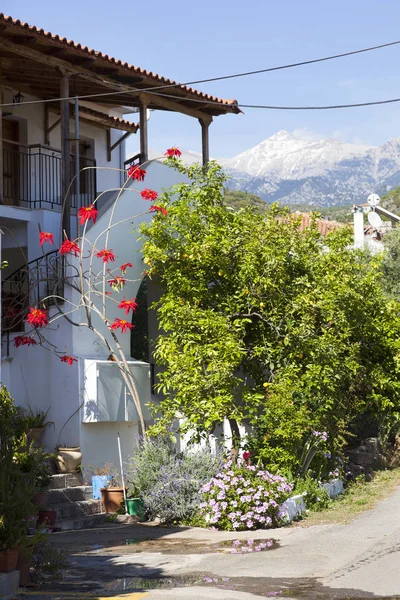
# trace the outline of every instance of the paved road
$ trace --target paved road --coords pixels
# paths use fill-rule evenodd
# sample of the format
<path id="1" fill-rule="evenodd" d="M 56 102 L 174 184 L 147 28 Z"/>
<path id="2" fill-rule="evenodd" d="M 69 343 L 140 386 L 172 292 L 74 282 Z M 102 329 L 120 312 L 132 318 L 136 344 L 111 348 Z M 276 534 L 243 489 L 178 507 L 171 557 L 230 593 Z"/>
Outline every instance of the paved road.
<path id="1" fill-rule="evenodd" d="M 90 597 L 99 600 L 105 597 L 154 600 L 248 600 L 282 596 L 287 599 L 328 600 L 336 598 L 400 598 L 400 487 L 392 496 L 349 524 L 291 528 L 235 534 L 197 529 L 170 529 L 146 526 L 112 527 L 107 530 L 55 534 L 51 536 L 52 543 L 63 546 L 69 550 L 72 568 L 64 582 L 44 595 L 36 593 L 35 599 Z M 256 540 L 255 545 L 274 537 L 272 549 L 259 552 L 232 554 L 232 540 L 241 538 L 243 545 L 248 545 L 248 539 Z"/>

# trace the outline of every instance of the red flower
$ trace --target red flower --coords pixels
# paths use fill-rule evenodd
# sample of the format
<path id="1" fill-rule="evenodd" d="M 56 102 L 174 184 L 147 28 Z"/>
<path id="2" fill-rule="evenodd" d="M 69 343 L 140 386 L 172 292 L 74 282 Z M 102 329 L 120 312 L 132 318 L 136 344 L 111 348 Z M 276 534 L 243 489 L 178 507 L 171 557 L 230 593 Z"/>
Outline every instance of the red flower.
<path id="1" fill-rule="evenodd" d="M 48 232 L 44 232 L 40 231 L 39 236 L 40 240 L 39 242 L 41 247 L 46 242 L 48 242 L 53 245 L 54 245 L 54 234 Z"/>
<path id="2" fill-rule="evenodd" d="M 164 155 L 170 157 L 168 158 L 176 157 L 180 157 L 182 153 L 181 152 L 177 147 L 173 147 L 168 149 Z"/>
<path id="3" fill-rule="evenodd" d="M 14 339 L 14 343 L 15 347 L 17 347 L 25 345 L 31 346 L 32 345 L 37 345 L 37 342 L 32 337 L 28 336 L 16 336 Z"/>
<path id="4" fill-rule="evenodd" d="M 70 240 L 66 239 L 62 244 L 58 252 L 64 255 L 69 253 L 73 253 L 76 258 L 81 252 L 81 250 L 78 245 L 74 242 Z"/>
<path id="5" fill-rule="evenodd" d="M 96 257 L 101 258 L 103 259 L 103 263 L 111 262 L 115 262 L 115 257 L 114 253 L 111 249 L 107 249 L 105 248 L 96 253 Z"/>
<path id="6" fill-rule="evenodd" d="M 247 451 L 243 452 L 242 456 L 244 460 L 249 460 L 251 456 L 251 452 L 250 451 Z"/>
<path id="7" fill-rule="evenodd" d="M 159 212 L 163 214 L 165 216 L 169 215 L 168 214 L 167 210 L 163 207 L 158 205 L 152 205 L 149 210 L 151 211 L 149 212 Z"/>
<path id="8" fill-rule="evenodd" d="M 60 357 L 61 362 L 68 363 L 68 365 L 72 366 L 73 364 L 73 362 L 77 362 L 77 359 L 73 357 L 70 355 L 64 355 Z"/>
<path id="9" fill-rule="evenodd" d="M 155 191 L 154 191 L 147 188 L 143 190 L 140 193 L 143 199 L 153 201 L 157 199 L 158 195 L 159 194 Z"/>
<path id="10" fill-rule="evenodd" d="M 120 271 L 121 269 L 122 274 L 125 274 L 128 267 L 132 268 L 133 267 L 132 263 L 128 262 L 129 263 L 124 263 L 124 264 L 120 266 Z"/>
<path id="11" fill-rule="evenodd" d="M 146 175 L 146 171 L 138 166 L 131 166 L 128 171 L 128 177 L 134 180 L 140 181 L 144 181 L 144 179 Z"/>
<path id="12" fill-rule="evenodd" d="M 31 326 L 36 327 L 44 327 L 48 324 L 49 320 L 48 316 L 45 310 L 38 309 L 31 307 L 29 309 L 29 313 L 26 320 Z"/>
<path id="13" fill-rule="evenodd" d="M 119 303 L 118 308 L 123 309 L 124 309 L 127 315 L 128 315 L 131 309 L 134 313 L 135 312 L 138 306 L 137 301 L 136 303 L 136 298 L 134 298 L 129 300 L 124 299 Z"/>
<path id="14" fill-rule="evenodd" d="M 126 279 L 121 276 L 115 276 L 115 278 L 108 281 L 109 285 L 116 291 L 122 290 L 126 283 Z"/>
<path id="15" fill-rule="evenodd" d="M 78 211 L 78 215 L 80 218 L 80 224 L 84 224 L 87 221 L 91 219 L 93 220 L 93 223 L 95 223 L 98 215 L 98 211 L 95 206 L 94 204 L 91 204 L 87 207 L 81 207 Z"/>
<path id="16" fill-rule="evenodd" d="M 131 330 L 133 327 L 133 325 L 127 321 L 116 318 L 114 322 L 110 325 L 110 330 L 117 331 L 115 330 L 121 329 L 121 332 L 124 333 L 128 330 L 127 329 Z"/>
<path id="17" fill-rule="evenodd" d="M 150 206 L 150 212 L 159 212 L 161 213 L 166 217 L 168 213 L 166 209 L 162 206 L 160 206 L 157 204 L 152 204 L 154 205 Z"/>

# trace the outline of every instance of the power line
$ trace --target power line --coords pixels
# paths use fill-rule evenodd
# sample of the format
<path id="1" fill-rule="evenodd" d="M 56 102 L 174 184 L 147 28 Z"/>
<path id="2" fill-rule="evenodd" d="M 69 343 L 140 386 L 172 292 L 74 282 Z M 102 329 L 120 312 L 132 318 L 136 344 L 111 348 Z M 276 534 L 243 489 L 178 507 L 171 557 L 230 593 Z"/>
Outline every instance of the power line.
<path id="1" fill-rule="evenodd" d="M 370 106 L 387 104 L 400 102 L 400 98 L 395 98 L 386 100 L 374 101 L 359 103 L 334 105 L 300 106 L 282 106 L 268 105 L 246 104 L 239 103 L 236 105 L 240 108 L 260 109 L 271 110 L 326 110 L 352 108 Z M 216 102 L 202 100 L 198 100 L 186 98 L 185 101 L 193 101 L 199 103 L 203 103 L 207 105 L 221 105 L 220 103 Z M 163 96 L 175 99 L 181 97 L 158 93 L 154 93 L 154 95 Z"/>
<path id="2" fill-rule="evenodd" d="M 303 66 L 336 59 L 380 49 L 400 44 L 400 40 L 383 44 L 320 58 L 261 69 L 210 78 L 191 81 L 182 84 L 180 83 L 167 84 L 146 89 L 128 88 L 122 90 L 77 96 L 63 97 L 20 102 L 19 106 L 24 105 L 38 104 L 55 102 L 78 99 L 87 99 L 117 95 L 134 92 L 143 93 L 153 93 L 157 90 L 198 84 L 237 78 Z M 288 110 L 302 110 L 319 109 L 316 107 L 277 107 L 245 105 L 241 105 L 243 108 L 264 108 Z M 202 102 L 210 104 L 222 105 L 218 102 L 201 101 L 196 99 L 191 99 L 185 98 L 185 101 L 189 100 L 197 102 Z M 2 103 L 0 108 L 14 106 L 14 103 Z M 178 96 L 165 95 L 166 97 L 184 99 Z M 336 106 L 331 108 L 344 108 L 349 106 L 344 105 L 342 106 Z M 350 105 L 353 106 L 363 106 L 368 105 L 364 103 L 359 105 Z M 394 102 L 398 100 L 392 100 L 379 103 Z M 115 85 L 123 85 L 115 81 Z"/>

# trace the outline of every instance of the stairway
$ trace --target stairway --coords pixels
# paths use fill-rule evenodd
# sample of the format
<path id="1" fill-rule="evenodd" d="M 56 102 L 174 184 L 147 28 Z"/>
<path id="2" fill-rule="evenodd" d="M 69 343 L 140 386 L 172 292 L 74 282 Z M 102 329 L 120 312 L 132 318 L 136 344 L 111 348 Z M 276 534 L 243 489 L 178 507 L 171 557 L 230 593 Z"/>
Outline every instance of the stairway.
<path id="1" fill-rule="evenodd" d="M 47 498 L 47 509 L 57 511 L 56 527 L 55 531 L 62 531 L 91 528 L 101 525 L 106 521 L 107 516 L 103 511 L 101 500 L 94 500 L 92 494 L 92 486 L 84 485 L 81 474 L 70 473 L 53 475 L 48 487 Z"/>

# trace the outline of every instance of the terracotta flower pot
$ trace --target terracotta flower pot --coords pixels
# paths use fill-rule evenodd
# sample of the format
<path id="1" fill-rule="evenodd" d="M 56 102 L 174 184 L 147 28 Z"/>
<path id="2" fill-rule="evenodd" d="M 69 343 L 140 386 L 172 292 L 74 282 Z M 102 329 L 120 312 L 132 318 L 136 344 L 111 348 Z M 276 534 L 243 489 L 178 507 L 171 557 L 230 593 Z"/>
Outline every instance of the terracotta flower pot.
<path id="1" fill-rule="evenodd" d="M 82 458 L 82 454 L 79 447 L 67 448 L 58 447 L 55 460 L 55 464 L 58 472 L 61 473 L 72 473 L 76 472 L 81 463 Z"/>
<path id="2" fill-rule="evenodd" d="M 122 487 L 118 488 L 103 488 L 100 490 L 101 492 L 102 501 L 105 513 L 114 513 L 119 510 L 124 500 L 124 495 Z"/>
<path id="3" fill-rule="evenodd" d="M 57 512 L 53 510 L 39 510 L 37 524 L 42 524 L 49 530 L 54 530 L 56 525 Z"/>
<path id="4" fill-rule="evenodd" d="M 7 573 L 16 570 L 17 566 L 18 558 L 18 550 L 10 550 L 0 551 L 0 573 Z"/>
<path id="5" fill-rule="evenodd" d="M 36 445 L 41 445 L 43 438 L 45 430 L 44 426 L 41 428 L 30 428 L 25 431 L 27 437 L 28 445 L 30 445 L 33 443 Z"/>
<path id="6" fill-rule="evenodd" d="M 39 507 L 45 507 L 47 503 L 47 498 L 48 496 L 47 491 L 42 491 L 37 493 L 33 496 L 31 501 L 34 506 Z"/>
<path id="7" fill-rule="evenodd" d="M 20 576 L 19 585 L 22 586 L 26 586 L 30 584 L 30 569 L 32 564 L 33 556 L 33 548 L 25 548 L 19 551 L 18 559 L 17 564 L 17 568 L 20 572 Z"/>

